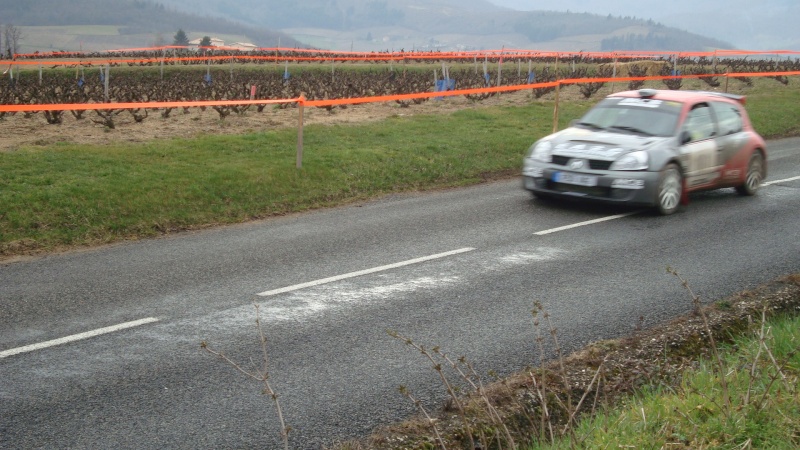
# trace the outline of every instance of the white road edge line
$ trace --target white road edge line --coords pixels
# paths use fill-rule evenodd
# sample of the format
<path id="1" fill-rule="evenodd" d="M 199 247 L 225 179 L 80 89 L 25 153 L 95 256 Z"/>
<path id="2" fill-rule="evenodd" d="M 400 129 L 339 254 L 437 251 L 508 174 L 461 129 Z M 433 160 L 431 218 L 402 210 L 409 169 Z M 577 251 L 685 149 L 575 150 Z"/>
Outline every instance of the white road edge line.
<path id="1" fill-rule="evenodd" d="M 800 175 L 795 177 L 785 179 L 772 181 L 768 182 L 762 183 L 762 186 L 767 186 L 779 183 L 800 180 Z"/>
<path id="2" fill-rule="evenodd" d="M 60 338 L 40 343 L 7 350 L 0 352 L 0 359 L 23 353 L 35 351 L 76 341 L 83 340 L 93 337 L 123 330 L 159 321 L 157 318 L 147 318 L 98 329 L 65 337 Z"/>
<path id="3" fill-rule="evenodd" d="M 590 225 L 607 221 L 614 220 L 634 215 L 639 213 L 642 211 L 635 211 L 628 213 L 622 214 L 605 217 L 587 221 L 573 224 L 551 229 L 537 232 L 533 235 L 542 236 L 579 227 Z"/>
<path id="4" fill-rule="evenodd" d="M 420 263 L 468 252 L 476 250 L 473 248 L 464 248 L 460 249 L 418 258 L 392 264 L 350 273 L 317 280 L 264 292 L 257 294 L 259 296 L 266 297 L 294 291 L 347 279 L 389 270 L 401 267 Z"/>

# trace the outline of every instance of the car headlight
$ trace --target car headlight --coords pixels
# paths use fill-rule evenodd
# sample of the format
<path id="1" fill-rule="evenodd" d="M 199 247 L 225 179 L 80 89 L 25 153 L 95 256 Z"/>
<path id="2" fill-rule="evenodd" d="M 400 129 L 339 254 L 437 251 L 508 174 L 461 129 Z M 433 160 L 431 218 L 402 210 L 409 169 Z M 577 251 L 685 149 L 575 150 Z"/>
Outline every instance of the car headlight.
<path id="1" fill-rule="evenodd" d="M 649 158 L 647 152 L 643 151 L 629 153 L 624 155 L 618 159 L 610 166 L 609 170 L 629 171 L 640 170 L 646 170 L 649 166 Z"/>
<path id="2" fill-rule="evenodd" d="M 540 141 L 533 147 L 529 157 L 540 162 L 550 163 L 552 160 L 552 150 L 553 146 L 550 141 Z"/>

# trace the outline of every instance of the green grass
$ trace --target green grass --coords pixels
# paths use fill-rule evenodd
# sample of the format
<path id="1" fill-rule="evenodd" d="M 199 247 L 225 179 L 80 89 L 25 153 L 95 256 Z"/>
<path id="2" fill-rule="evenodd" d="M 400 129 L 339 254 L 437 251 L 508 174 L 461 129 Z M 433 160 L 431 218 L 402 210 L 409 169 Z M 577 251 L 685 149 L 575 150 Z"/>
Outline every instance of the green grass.
<path id="1" fill-rule="evenodd" d="M 296 130 L 290 129 L 236 136 L 206 136 L 189 140 L 156 141 L 143 145 L 123 144 L 107 147 L 65 145 L 0 153 L 0 205 L 0 242 L 6 255 L 21 250 L 43 249 L 110 242 L 121 239 L 152 236 L 169 231 L 215 224 L 229 223 L 365 199 L 392 192 L 472 184 L 488 174 L 506 171 L 518 167 L 524 150 L 535 138 L 547 133 L 549 106 L 536 104 L 523 108 L 491 108 L 456 112 L 450 116 L 393 117 L 383 122 L 356 126 L 309 126 L 305 129 L 303 169 L 295 169 Z M 565 117 L 580 113 L 574 107 L 566 108 Z"/>
<path id="2" fill-rule="evenodd" d="M 306 126 L 304 133 L 304 168 L 295 169 L 296 129 L 280 129 L 262 133 L 233 136 L 204 136 L 192 139 L 159 140 L 144 144 L 123 143 L 107 147 L 61 144 L 0 153 L 0 255 L 91 245 L 158 235 L 168 232 L 236 222 L 362 200 L 394 192 L 469 185 L 490 178 L 518 173 L 524 152 L 533 141 L 551 132 L 553 104 L 548 101 L 533 101 L 526 106 L 477 107 L 448 114 L 395 116 L 377 123 L 354 125 Z M 761 80 L 749 93 L 748 105 L 755 127 L 767 137 L 800 134 L 797 121 L 800 92 L 793 78 L 788 88 L 772 80 Z M 560 129 L 598 100 L 561 102 Z"/>
<path id="3" fill-rule="evenodd" d="M 771 80 L 763 80 L 776 88 L 770 89 L 761 87 L 753 90 L 747 97 L 747 109 L 754 126 L 764 137 L 795 136 L 800 135 L 800 90 L 794 88 L 790 89 L 780 88 L 778 82 Z M 796 83 L 800 80 L 793 78 L 789 83 Z"/>
<path id="4" fill-rule="evenodd" d="M 725 405 L 714 361 L 704 360 L 695 368 L 685 372 L 681 386 L 676 389 L 651 388 L 628 400 L 618 408 L 584 420 L 578 426 L 575 433 L 582 441 L 578 448 L 637 448 L 792 449 L 800 447 L 800 396 L 797 389 L 798 376 L 800 376 L 800 355 L 797 351 L 800 338 L 800 316 L 774 318 L 768 322 L 767 329 L 771 331 L 771 338 L 765 342 L 777 362 L 773 363 L 765 350 L 758 351 L 760 340 L 751 335 L 739 337 L 724 355 L 724 367 L 731 399 L 730 406 Z M 575 448 L 568 439 L 549 445 L 536 446 L 529 449 L 558 449 Z M 758 361 L 754 377 L 750 373 L 754 361 Z"/>

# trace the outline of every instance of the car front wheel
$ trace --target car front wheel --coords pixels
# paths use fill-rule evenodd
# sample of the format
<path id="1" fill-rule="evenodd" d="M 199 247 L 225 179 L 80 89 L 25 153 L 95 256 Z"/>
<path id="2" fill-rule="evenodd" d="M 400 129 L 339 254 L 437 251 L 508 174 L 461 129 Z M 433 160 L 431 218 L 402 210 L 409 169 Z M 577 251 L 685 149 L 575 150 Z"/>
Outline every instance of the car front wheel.
<path id="1" fill-rule="evenodd" d="M 679 208 L 683 191 L 683 184 L 681 172 L 676 164 L 669 164 L 661 171 L 657 193 L 657 210 L 662 215 L 668 215 L 674 213 Z"/>
<path id="2" fill-rule="evenodd" d="M 741 185 L 736 187 L 737 192 L 741 195 L 750 196 L 755 195 L 761 185 L 764 177 L 763 162 L 763 155 L 757 151 L 751 156 L 748 166 L 745 182 Z"/>

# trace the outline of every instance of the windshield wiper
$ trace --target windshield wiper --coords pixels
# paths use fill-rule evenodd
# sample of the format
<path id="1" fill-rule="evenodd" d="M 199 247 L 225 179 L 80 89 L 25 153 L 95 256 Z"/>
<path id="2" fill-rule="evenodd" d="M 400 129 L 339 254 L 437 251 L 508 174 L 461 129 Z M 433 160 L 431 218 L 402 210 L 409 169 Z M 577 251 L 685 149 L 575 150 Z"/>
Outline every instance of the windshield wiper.
<path id="1" fill-rule="evenodd" d="M 601 126 L 594 123 L 588 122 L 578 122 L 577 125 L 586 127 L 591 128 L 595 130 L 605 130 L 605 128 Z"/>
<path id="2" fill-rule="evenodd" d="M 612 126 L 609 128 L 616 129 L 626 131 L 633 133 L 640 134 L 648 136 L 653 136 L 653 134 L 635 127 L 625 126 Z"/>

